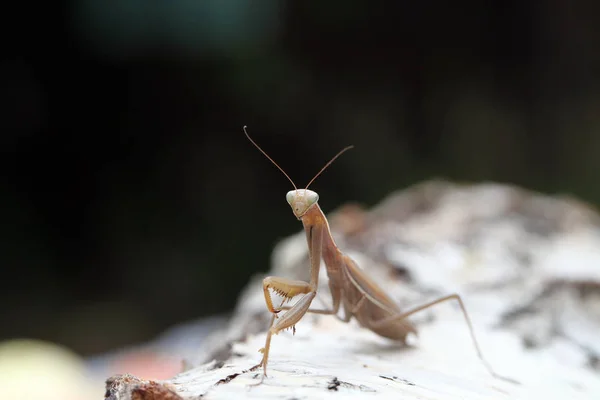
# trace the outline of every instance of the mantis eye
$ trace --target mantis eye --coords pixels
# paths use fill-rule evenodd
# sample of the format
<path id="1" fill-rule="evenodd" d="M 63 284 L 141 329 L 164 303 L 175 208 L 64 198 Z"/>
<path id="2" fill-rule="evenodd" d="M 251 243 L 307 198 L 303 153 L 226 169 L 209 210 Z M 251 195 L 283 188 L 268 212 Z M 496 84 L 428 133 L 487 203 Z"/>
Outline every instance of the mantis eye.
<path id="1" fill-rule="evenodd" d="M 318 201 L 319 197 L 317 193 L 313 191 L 309 190 L 306 190 L 305 193 L 306 203 L 307 201 L 308 205 L 312 205 L 316 203 Z"/>
<path id="2" fill-rule="evenodd" d="M 296 192 L 294 189 L 293 191 L 289 191 L 286 195 L 286 199 L 289 204 L 291 205 L 293 201 L 296 196 Z"/>

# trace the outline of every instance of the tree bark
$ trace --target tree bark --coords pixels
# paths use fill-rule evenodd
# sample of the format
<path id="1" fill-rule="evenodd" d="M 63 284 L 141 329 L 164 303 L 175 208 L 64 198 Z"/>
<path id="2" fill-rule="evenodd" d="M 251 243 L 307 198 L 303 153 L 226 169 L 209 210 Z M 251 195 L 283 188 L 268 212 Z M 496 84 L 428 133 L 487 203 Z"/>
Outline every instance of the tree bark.
<path id="1" fill-rule="evenodd" d="M 257 387 L 263 370 L 249 371 L 260 359 L 270 316 L 265 309 L 260 276 L 250 283 L 242 295 L 235 313 L 227 327 L 210 336 L 187 362 L 198 365 L 164 382 L 148 382 L 125 374 L 107 380 L 107 399 L 119 399 L 276 398 L 280 399 L 361 398 L 375 396 L 394 399 L 589 398 L 600 392 L 600 217 L 593 209 L 573 199 L 548 197 L 514 187 L 494 184 L 460 185 L 435 180 L 393 194 L 369 212 L 355 205 L 347 205 L 328 216 L 337 245 L 360 265 L 404 309 L 452 292 L 462 295 L 484 355 L 497 373 L 520 383 L 513 383 L 491 376 L 477 356 L 461 311 L 453 302 L 442 303 L 411 317 L 420 330 L 407 347 L 384 339 L 352 322 L 345 324 L 330 316 L 307 315 L 297 324 L 295 332 L 285 331 L 273 337 L 266 379 Z M 304 232 L 283 240 L 274 250 L 271 275 L 300 279 L 308 279 L 308 255 Z M 312 307 L 321 308 L 330 304 L 325 268 L 322 268 L 318 295 Z"/>

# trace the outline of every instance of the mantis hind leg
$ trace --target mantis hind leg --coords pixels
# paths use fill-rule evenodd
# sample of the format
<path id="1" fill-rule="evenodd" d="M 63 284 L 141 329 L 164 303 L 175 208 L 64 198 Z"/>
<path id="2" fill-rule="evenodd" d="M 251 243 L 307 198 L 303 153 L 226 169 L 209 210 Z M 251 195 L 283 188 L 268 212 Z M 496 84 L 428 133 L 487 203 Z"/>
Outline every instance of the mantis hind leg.
<path id="1" fill-rule="evenodd" d="M 451 300 L 456 300 L 460 307 L 469 330 L 472 342 L 476 350 L 478 356 L 481 361 L 490 374 L 495 377 L 509 382 L 518 384 L 518 382 L 512 379 L 500 375 L 495 372 L 484 356 L 475 335 L 474 329 L 461 297 L 457 294 L 450 294 L 418 306 L 405 312 L 395 314 L 379 320 L 372 320 L 369 322 L 369 326 L 375 328 L 383 327 L 404 319 L 411 315 L 438 304 Z"/>

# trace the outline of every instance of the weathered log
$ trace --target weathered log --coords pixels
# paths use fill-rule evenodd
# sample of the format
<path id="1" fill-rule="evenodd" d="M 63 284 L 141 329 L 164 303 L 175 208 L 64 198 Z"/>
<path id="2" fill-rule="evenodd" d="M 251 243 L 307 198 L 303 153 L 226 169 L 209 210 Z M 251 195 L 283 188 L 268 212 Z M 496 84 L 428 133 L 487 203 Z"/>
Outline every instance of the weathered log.
<path id="1" fill-rule="evenodd" d="M 306 315 L 294 333 L 285 331 L 273 338 L 268 374 L 262 386 L 248 386 L 259 381 L 261 371 L 248 371 L 259 361 L 269 317 L 264 305 L 260 276 L 248 285 L 228 326 L 209 337 L 195 355 L 190 353 L 188 363 L 200 364 L 164 382 L 146 382 L 130 376 L 111 377 L 107 386 L 107 399 L 283 398 L 362 397 L 375 395 L 398 399 L 499 398 L 592 398 L 600 393 L 600 219 L 594 209 L 573 199 L 550 197 L 509 186 L 492 184 L 462 185 L 433 181 L 395 193 L 369 212 L 348 204 L 329 216 L 336 243 L 405 308 L 445 294 L 459 293 L 465 301 L 485 356 L 498 373 L 521 382 L 513 384 L 491 377 L 477 357 L 459 308 L 449 304 L 439 305 L 411 318 L 420 327 L 419 337 L 409 346 L 402 346 L 379 337 L 353 322 L 345 324 L 329 316 Z M 307 280 L 308 256 L 303 232 L 280 242 L 273 254 L 271 275 Z M 316 305 L 329 304 L 326 273 L 323 268 Z"/>

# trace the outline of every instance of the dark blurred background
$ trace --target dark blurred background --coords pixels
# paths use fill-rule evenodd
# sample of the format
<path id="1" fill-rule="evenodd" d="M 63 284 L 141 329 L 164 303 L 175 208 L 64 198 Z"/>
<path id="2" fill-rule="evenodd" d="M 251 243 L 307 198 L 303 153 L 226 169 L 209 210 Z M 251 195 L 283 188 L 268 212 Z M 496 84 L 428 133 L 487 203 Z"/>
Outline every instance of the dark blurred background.
<path id="1" fill-rule="evenodd" d="M 53 340 L 87 355 L 146 340 L 175 323 L 231 310 L 242 287 L 254 273 L 268 270 L 270 250 L 277 240 L 301 229 L 284 199 L 291 184 L 243 137 L 242 126 L 248 124 L 250 134 L 302 187 L 330 157 L 347 144 L 355 145 L 310 187 L 319 192 L 325 212 L 350 200 L 371 206 L 392 191 L 434 176 L 464 181 L 492 180 L 517 184 L 549 193 L 570 193 L 597 205 L 600 201 L 597 173 L 600 167 L 600 3 L 596 1 L 399 1 L 377 2 L 370 1 L 130 0 L 82 0 L 74 2 L 15 3 L 3 11 L 4 43 L 0 68 L 2 178 L 0 188 L 0 339 L 25 336 Z"/>

